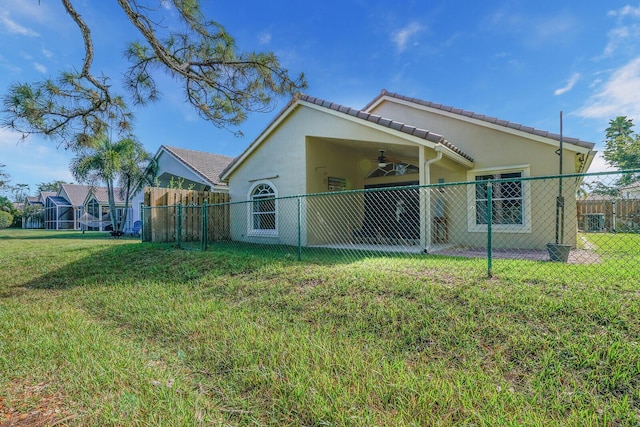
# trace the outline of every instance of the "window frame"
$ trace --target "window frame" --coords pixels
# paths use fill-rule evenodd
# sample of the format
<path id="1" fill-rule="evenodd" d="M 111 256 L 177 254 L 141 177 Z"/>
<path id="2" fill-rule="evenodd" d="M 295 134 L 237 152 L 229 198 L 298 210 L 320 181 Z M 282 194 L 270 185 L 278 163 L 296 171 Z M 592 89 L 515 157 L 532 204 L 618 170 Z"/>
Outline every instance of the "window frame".
<path id="1" fill-rule="evenodd" d="M 477 193 L 477 178 L 483 176 L 492 175 L 496 176 L 506 174 L 521 173 L 521 178 L 526 178 L 530 176 L 530 165 L 516 165 L 497 168 L 491 168 L 475 169 L 467 172 L 467 181 L 471 183 L 467 187 L 467 207 L 468 214 L 467 219 L 469 232 L 486 232 L 488 228 L 488 224 L 477 224 L 477 208 L 478 204 Z M 492 224 L 492 231 L 500 233 L 531 233 L 531 199 L 530 182 L 524 179 L 521 183 L 521 199 L 522 224 Z"/>
<path id="2" fill-rule="evenodd" d="M 247 236 L 270 237 L 278 237 L 278 191 L 275 185 L 269 181 L 263 180 L 254 183 L 249 189 L 247 198 L 248 202 L 247 215 Z M 274 210 L 266 212 L 254 212 L 256 192 L 261 187 L 265 187 L 265 186 L 270 188 L 273 195 L 272 197 L 274 201 Z M 272 229 L 255 228 L 254 225 L 255 224 L 254 220 L 256 215 L 263 215 L 265 214 L 274 215 L 274 228 Z M 265 199 L 269 199 L 270 195 L 262 198 Z"/>

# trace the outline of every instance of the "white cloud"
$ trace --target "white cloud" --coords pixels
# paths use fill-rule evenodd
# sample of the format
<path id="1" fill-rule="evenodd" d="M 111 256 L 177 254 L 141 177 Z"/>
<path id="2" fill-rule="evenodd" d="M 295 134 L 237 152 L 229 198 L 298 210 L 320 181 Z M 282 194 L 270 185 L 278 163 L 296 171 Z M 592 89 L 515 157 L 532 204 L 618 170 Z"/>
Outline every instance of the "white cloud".
<path id="1" fill-rule="evenodd" d="M 35 62 L 34 63 L 34 68 L 39 72 L 43 74 L 44 74 L 47 72 L 47 68 L 43 65 L 39 63 Z"/>
<path id="2" fill-rule="evenodd" d="M 51 51 L 48 50 L 43 48 L 41 51 L 44 56 L 48 59 L 52 59 L 54 55 Z"/>
<path id="3" fill-rule="evenodd" d="M 15 21 L 10 18 L 8 13 L 5 10 L 0 16 L 0 27 L 4 28 L 6 32 L 13 34 L 35 37 L 40 35 L 35 31 L 30 29 L 19 24 Z"/>
<path id="4" fill-rule="evenodd" d="M 511 5 L 492 12 L 486 19 L 481 20 L 482 28 L 488 31 L 509 35 L 528 47 L 538 48 L 548 45 L 555 45 L 574 38 L 577 33 L 578 21 L 572 14 L 558 13 L 554 15 L 540 16 L 529 13 L 524 13 Z"/>
<path id="5" fill-rule="evenodd" d="M 424 30 L 424 27 L 416 23 L 412 23 L 399 30 L 392 35 L 392 40 L 396 45 L 400 53 L 405 50 L 410 38 Z"/>
<path id="6" fill-rule="evenodd" d="M 2 5 L 7 14 L 18 15 L 26 18 L 31 21 L 41 22 L 40 23 L 54 19 L 54 15 L 51 2 L 31 1 L 5 1 Z"/>
<path id="7" fill-rule="evenodd" d="M 603 51 L 602 55 L 595 59 L 601 59 L 611 57 L 621 48 L 630 48 L 635 46 L 635 42 L 640 36 L 640 25 L 636 22 L 630 22 L 630 20 L 637 21 L 640 16 L 640 7 L 633 7 L 628 5 L 620 9 L 609 11 L 607 15 L 617 18 L 616 26 L 607 34 L 608 42 Z"/>
<path id="8" fill-rule="evenodd" d="M 608 16 L 622 17 L 629 16 L 640 17 L 640 7 L 635 7 L 627 5 L 622 8 L 617 10 L 608 11 Z"/>
<path id="9" fill-rule="evenodd" d="M 259 34 L 259 44 L 264 45 L 270 44 L 272 37 L 271 33 L 267 32 L 263 32 Z"/>
<path id="10" fill-rule="evenodd" d="M 575 17 L 568 15 L 560 15 L 538 20 L 534 20 L 533 25 L 533 36 L 534 41 L 541 44 L 544 43 L 557 43 L 563 36 L 575 33 L 576 22 Z"/>
<path id="11" fill-rule="evenodd" d="M 640 57 L 638 57 L 627 64 L 613 72 L 609 78 L 600 87 L 599 91 L 590 97 L 582 108 L 578 110 L 577 114 L 583 117 L 589 118 L 608 119 L 622 115 L 633 117 L 640 117 L 640 99 L 637 95 L 640 91 Z"/>
<path id="12" fill-rule="evenodd" d="M 608 34 L 608 42 L 600 58 L 597 59 L 610 57 L 622 47 L 628 47 L 629 40 L 636 40 L 640 35 L 640 26 L 636 25 L 631 25 L 629 26 L 622 26 L 612 29 Z"/>
<path id="13" fill-rule="evenodd" d="M 589 86 L 590 89 L 592 89 L 599 86 L 602 82 L 602 79 L 598 78 L 596 78 Z"/>
<path id="14" fill-rule="evenodd" d="M 569 79 L 564 87 L 558 89 L 554 91 L 554 95 L 558 96 L 563 94 L 571 90 L 579 80 L 582 74 L 578 73 L 574 73 Z"/>

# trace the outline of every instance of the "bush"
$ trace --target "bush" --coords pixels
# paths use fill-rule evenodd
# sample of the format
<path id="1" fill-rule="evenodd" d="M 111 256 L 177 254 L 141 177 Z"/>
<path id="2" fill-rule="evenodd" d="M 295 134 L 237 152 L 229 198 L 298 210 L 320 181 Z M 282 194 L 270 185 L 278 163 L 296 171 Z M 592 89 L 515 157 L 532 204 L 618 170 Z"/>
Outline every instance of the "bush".
<path id="1" fill-rule="evenodd" d="M 3 229 L 8 227 L 12 225 L 14 217 L 9 213 L 4 211 L 0 211 L 0 229 Z"/>

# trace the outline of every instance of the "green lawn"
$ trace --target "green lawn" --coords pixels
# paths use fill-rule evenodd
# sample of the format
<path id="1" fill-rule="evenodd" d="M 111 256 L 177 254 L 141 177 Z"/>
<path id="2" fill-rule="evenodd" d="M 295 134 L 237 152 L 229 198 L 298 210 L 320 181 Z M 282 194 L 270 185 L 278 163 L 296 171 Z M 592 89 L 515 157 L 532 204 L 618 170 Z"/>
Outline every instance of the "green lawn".
<path id="1" fill-rule="evenodd" d="M 206 253 L 173 249 L 169 246 L 144 244 L 132 239 L 111 239 L 99 233 L 68 233 L 3 229 L 0 233 L 0 422 L 21 416 L 69 425 L 146 425 L 435 426 L 613 426 L 640 425 L 640 253 L 637 236 L 617 235 L 604 242 L 596 235 L 587 237 L 602 253 L 602 264 L 577 266 L 519 261 L 495 262 L 493 278 L 487 279 L 482 260 L 439 258 L 334 258 L 330 263 L 308 257 L 300 263 L 294 257 L 223 246 Z M 623 256 L 626 268 L 616 267 Z"/>

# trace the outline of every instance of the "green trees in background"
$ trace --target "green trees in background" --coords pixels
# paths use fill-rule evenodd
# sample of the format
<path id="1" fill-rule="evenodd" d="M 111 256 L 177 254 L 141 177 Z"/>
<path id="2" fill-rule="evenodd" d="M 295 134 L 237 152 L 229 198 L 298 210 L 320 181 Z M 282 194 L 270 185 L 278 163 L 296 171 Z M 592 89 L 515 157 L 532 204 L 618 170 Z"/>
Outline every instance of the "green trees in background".
<path id="1" fill-rule="evenodd" d="M 640 169 L 640 135 L 636 134 L 633 130 L 634 125 L 633 121 L 625 116 L 618 116 L 616 119 L 610 120 L 609 125 L 605 132 L 605 148 L 602 155 L 609 165 L 620 170 L 627 170 Z M 639 174 L 633 175 L 625 175 L 618 184 L 625 185 L 640 179 Z"/>

